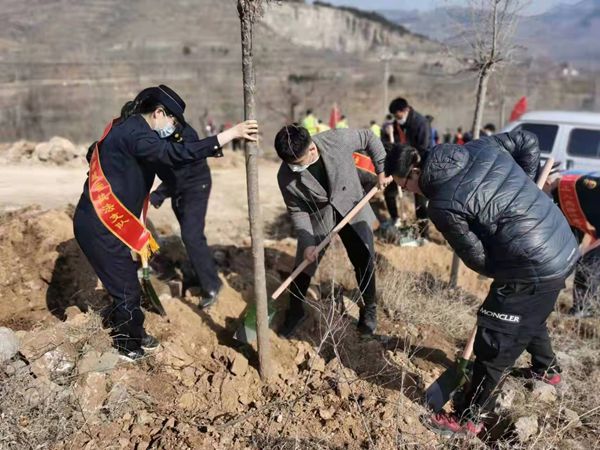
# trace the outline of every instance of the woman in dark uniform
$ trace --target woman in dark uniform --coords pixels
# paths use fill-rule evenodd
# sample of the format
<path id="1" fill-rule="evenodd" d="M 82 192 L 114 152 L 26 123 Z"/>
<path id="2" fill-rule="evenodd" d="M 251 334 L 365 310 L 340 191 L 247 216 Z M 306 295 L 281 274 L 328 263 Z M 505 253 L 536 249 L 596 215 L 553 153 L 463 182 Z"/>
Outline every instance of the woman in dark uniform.
<path id="1" fill-rule="evenodd" d="M 107 317 L 111 327 L 115 346 L 123 357 L 132 361 L 144 356 L 144 351 L 156 348 L 159 342 L 144 331 L 144 315 L 140 307 L 141 290 L 137 275 L 138 263 L 132 259 L 131 249 L 147 256 L 153 240 L 142 223 L 138 221 L 153 183 L 157 168 L 186 164 L 221 153 L 220 148 L 236 138 L 256 141 L 257 121 L 246 121 L 218 135 L 201 140 L 190 140 L 179 143 L 169 138 L 178 126 L 185 126 L 184 112 L 185 103 L 175 92 L 166 86 L 162 85 L 143 90 L 135 99 L 124 106 L 120 117 L 108 126 L 103 137 L 88 155 L 90 171 L 74 216 L 74 232 L 79 245 L 106 289 L 113 298 L 113 305 Z"/>

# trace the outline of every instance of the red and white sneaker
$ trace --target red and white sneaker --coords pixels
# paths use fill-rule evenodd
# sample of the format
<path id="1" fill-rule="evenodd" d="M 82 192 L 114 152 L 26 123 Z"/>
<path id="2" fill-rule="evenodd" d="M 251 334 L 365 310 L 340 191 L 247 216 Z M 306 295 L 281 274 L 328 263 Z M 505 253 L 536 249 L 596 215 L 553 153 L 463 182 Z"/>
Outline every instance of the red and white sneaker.
<path id="1" fill-rule="evenodd" d="M 425 426 L 435 433 L 444 436 L 450 437 L 456 435 L 460 435 L 470 437 L 475 437 L 482 432 L 485 426 L 481 423 L 476 423 L 470 420 L 465 421 L 461 423 L 459 419 L 456 415 L 443 412 L 439 413 L 435 413 L 428 417 L 424 417 L 423 422 Z"/>
<path id="2" fill-rule="evenodd" d="M 558 385 L 562 380 L 560 373 L 546 373 L 540 374 L 532 370 L 531 371 L 531 378 L 542 381 L 547 384 L 554 386 Z"/>

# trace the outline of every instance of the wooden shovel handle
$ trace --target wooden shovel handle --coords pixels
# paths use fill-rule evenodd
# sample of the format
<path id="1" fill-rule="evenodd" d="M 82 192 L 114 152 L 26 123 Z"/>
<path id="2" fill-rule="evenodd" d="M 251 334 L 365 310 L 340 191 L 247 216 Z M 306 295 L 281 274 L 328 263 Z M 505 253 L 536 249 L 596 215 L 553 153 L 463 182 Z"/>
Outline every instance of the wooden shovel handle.
<path id="1" fill-rule="evenodd" d="M 538 188 L 542 189 L 551 171 L 554 164 L 554 158 L 550 157 L 551 158 L 548 158 L 540 174 L 536 183 L 538 187 Z"/>
<path id="2" fill-rule="evenodd" d="M 350 222 L 354 217 L 369 201 L 377 192 L 379 189 L 376 185 L 358 202 L 333 229 L 316 248 L 317 254 L 323 249 L 342 228 Z M 272 295 L 271 297 L 274 301 L 279 297 L 292 282 L 307 266 L 311 264 L 310 260 L 304 259 L 302 262 L 282 284 L 278 288 Z"/>

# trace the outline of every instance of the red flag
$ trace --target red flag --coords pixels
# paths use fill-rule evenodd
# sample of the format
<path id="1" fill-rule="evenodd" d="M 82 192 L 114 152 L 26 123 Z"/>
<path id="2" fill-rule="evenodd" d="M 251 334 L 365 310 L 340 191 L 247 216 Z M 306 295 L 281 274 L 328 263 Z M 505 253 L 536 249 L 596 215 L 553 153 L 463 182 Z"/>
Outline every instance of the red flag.
<path id="1" fill-rule="evenodd" d="M 335 128 L 337 124 L 341 119 L 341 114 L 339 109 L 336 104 L 334 104 L 331 111 L 330 115 L 329 124 L 330 128 L 335 129 Z"/>
<path id="2" fill-rule="evenodd" d="M 517 120 L 526 112 L 527 108 L 527 98 L 524 96 L 518 100 L 513 109 L 510 116 L 510 122 L 516 121 Z"/>

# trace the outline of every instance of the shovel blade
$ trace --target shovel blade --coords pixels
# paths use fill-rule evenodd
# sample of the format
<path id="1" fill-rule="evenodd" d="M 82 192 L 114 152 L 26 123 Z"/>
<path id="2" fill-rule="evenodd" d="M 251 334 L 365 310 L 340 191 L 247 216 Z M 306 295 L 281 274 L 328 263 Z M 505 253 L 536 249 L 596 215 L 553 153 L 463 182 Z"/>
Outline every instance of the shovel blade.
<path id="1" fill-rule="evenodd" d="M 255 305 L 251 304 L 248 308 L 243 318 L 242 322 L 234 334 L 233 338 L 240 342 L 248 344 L 254 343 L 257 337 L 256 332 L 256 322 L 257 314 Z M 270 305 L 269 303 L 268 312 L 268 323 L 270 327 L 276 311 Z"/>
<path id="2" fill-rule="evenodd" d="M 444 371 L 427 389 L 425 393 L 425 401 L 427 406 L 436 413 L 441 411 L 446 403 L 451 399 L 452 395 L 457 389 L 463 385 L 467 377 L 467 361 L 461 360 Z"/>
<path id="3" fill-rule="evenodd" d="M 152 310 L 162 316 L 166 316 L 166 312 L 156 292 L 149 279 L 142 279 L 141 282 L 143 292 L 145 296 L 148 300 L 150 304 Z"/>

